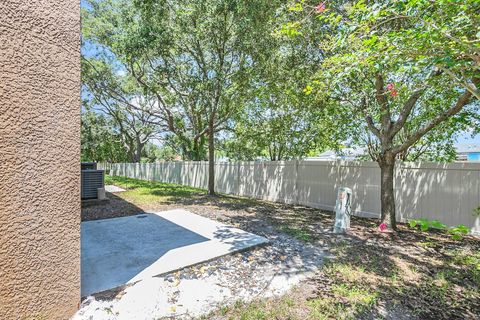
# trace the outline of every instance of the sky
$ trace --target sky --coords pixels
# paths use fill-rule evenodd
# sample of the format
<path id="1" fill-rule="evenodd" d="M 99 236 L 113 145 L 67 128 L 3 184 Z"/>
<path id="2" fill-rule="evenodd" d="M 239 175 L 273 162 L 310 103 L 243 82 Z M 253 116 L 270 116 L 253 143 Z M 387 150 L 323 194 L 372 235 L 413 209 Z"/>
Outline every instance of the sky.
<path id="1" fill-rule="evenodd" d="M 463 133 L 459 138 L 456 144 L 456 145 L 461 144 L 475 144 L 480 146 L 480 135 L 477 134 L 476 136 L 472 137 L 471 136 L 469 133 Z"/>

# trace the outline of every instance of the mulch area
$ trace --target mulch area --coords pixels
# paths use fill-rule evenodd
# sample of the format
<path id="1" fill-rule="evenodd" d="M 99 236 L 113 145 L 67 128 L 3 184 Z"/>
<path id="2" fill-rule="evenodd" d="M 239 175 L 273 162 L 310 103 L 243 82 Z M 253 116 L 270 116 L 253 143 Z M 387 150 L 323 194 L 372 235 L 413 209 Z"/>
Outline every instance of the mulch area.
<path id="1" fill-rule="evenodd" d="M 81 218 L 82 221 L 96 220 L 101 219 L 114 218 L 134 215 L 142 213 L 143 209 L 132 203 L 120 197 L 115 194 L 106 192 L 107 199 L 99 201 L 93 200 L 82 201 Z"/>

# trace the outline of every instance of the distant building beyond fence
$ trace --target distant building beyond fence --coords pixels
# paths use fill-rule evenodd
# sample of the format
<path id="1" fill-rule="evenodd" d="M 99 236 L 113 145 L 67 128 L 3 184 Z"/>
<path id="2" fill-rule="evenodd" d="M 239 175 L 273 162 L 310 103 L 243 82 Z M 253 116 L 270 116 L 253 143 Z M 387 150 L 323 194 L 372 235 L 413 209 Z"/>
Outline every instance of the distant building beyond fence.
<path id="1" fill-rule="evenodd" d="M 217 192 L 267 200 L 302 205 L 330 210 L 334 209 L 337 189 L 343 185 L 353 189 L 353 209 L 359 216 L 378 217 L 380 212 L 380 171 L 376 162 L 320 161 L 288 161 L 284 162 L 237 162 L 216 164 L 216 188 Z M 448 225 L 464 224 L 473 229 L 474 233 L 480 233 L 480 218 L 472 213 L 480 204 L 480 163 L 402 163 L 397 166 L 395 178 L 395 187 L 397 214 L 401 221 L 422 218 L 439 220 Z M 208 176 L 208 162 L 165 162 L 146 164 L 112 164 L 108 166 L 112 175 L 180 184 L 201 188 L 207 188 Z"/>

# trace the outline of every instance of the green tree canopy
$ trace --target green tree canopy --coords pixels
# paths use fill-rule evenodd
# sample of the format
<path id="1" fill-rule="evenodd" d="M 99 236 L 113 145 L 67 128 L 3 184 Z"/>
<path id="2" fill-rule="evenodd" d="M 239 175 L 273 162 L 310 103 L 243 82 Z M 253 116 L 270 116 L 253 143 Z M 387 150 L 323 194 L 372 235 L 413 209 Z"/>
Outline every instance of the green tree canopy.
<path id="1" fill-rule="evenodd" d="M 409 151 L 431 142 L 438 144 L 449 140 L 456 131 L 469 125 L 478 117 L 478 105 L 480 77 L 480 29 L 479 18 L 480 2 L 473 0 L 459 2 L 444 0 L 439 1 L 419 0 L 361 1 L 334 6 L 326 2 L 315 7 L 302 0 L 290 9 L 298 19 L 283 28 L 283 33 L 290 37 L 309 33 L 308 24 L 303 25 L 302 21 L 316 20 L 324 29 L 317 35 L 323 39 L 319 50 L 324 57 L 311 84 L 305 88 L 305 94 L 314 94 L 321 103 L 327 100 L 339 115 L 338 119 L 344 130 L 349 130 L 357 138 L 361 137 L 373 159 L 379 163 L 381 170 L 382 221 L 390 220 L 391 226 L 395 228 L 395 207 L 393 189 L 393 175 L 395 159 L 402 156 L 408 159 Z"/>
<path id="2" fill-rule="evenodd" d="M 171 1 L 135 1 L 134 5 L 127 1 L 105 1 L 89 0 L 90 9 L 84 12 L 84 34 L 86 38 L 108 48 L 145 92 L 155 97 L 156 103 L 150 111 L 164 128 L 177 137 L 188 157 L 196 160 L 205 159 L 205 143 L 208 142 L 208 157 L 211 165 L 209 171 L 209 193 L 214 194 L 214 166 L 215 134 L 223 130 L 231 123 L 234 116 L 243 108 L 247 89 L 251 84 L 249 77 L 253 63 L 253 58 L 259 48 L 266 48 L 261 43 L 271 32 L 267 22 L 272 19 L 277 7 L 276 1 L 255 0 L 246 2 L 230 0 L 198 1 L 189 0 Z"/>
<path id="3" fill-rule="evenodd" d="M 81 161 L 106 162 L 112 163 L 121 162 L 128 162 L 132 160 L 128 157 L 128 153 L 117 130 L 115 130 L 115 125 L 103 115 L 92 111 L 85 110 L 82 114 L 81 121 Z"/>

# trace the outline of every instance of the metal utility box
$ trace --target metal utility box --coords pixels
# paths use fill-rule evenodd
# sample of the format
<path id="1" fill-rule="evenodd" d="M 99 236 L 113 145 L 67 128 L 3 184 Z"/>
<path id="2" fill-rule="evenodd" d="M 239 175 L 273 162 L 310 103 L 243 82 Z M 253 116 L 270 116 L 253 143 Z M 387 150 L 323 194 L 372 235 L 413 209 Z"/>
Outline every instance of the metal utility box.
<path id="1" fill-rule="evenodd" d="M 102 192 L 99 193 L 99 189 L 102 190 L 104 189 L 104 170 L 97 170 L 97 164 L 93 162 L 81 163 L 81 200 L 92 199 L 99 199 L 99 195 L 101 196 Z"/>
<path id="2" fill-rule="evenodd" d="M 95 162 L 82 162 L 81 165 L 81 170 L 97 170 L 97 163 Z"/>
<path id="3" fill-rule="evenodd" d="M 350 188 L 342 187 L 338 189 L 338 191 L 335 209 L 335 216 L 334 233 L 343 233 L 350 228 L 351 205 L 352 197 L 352 191 Z"/>

